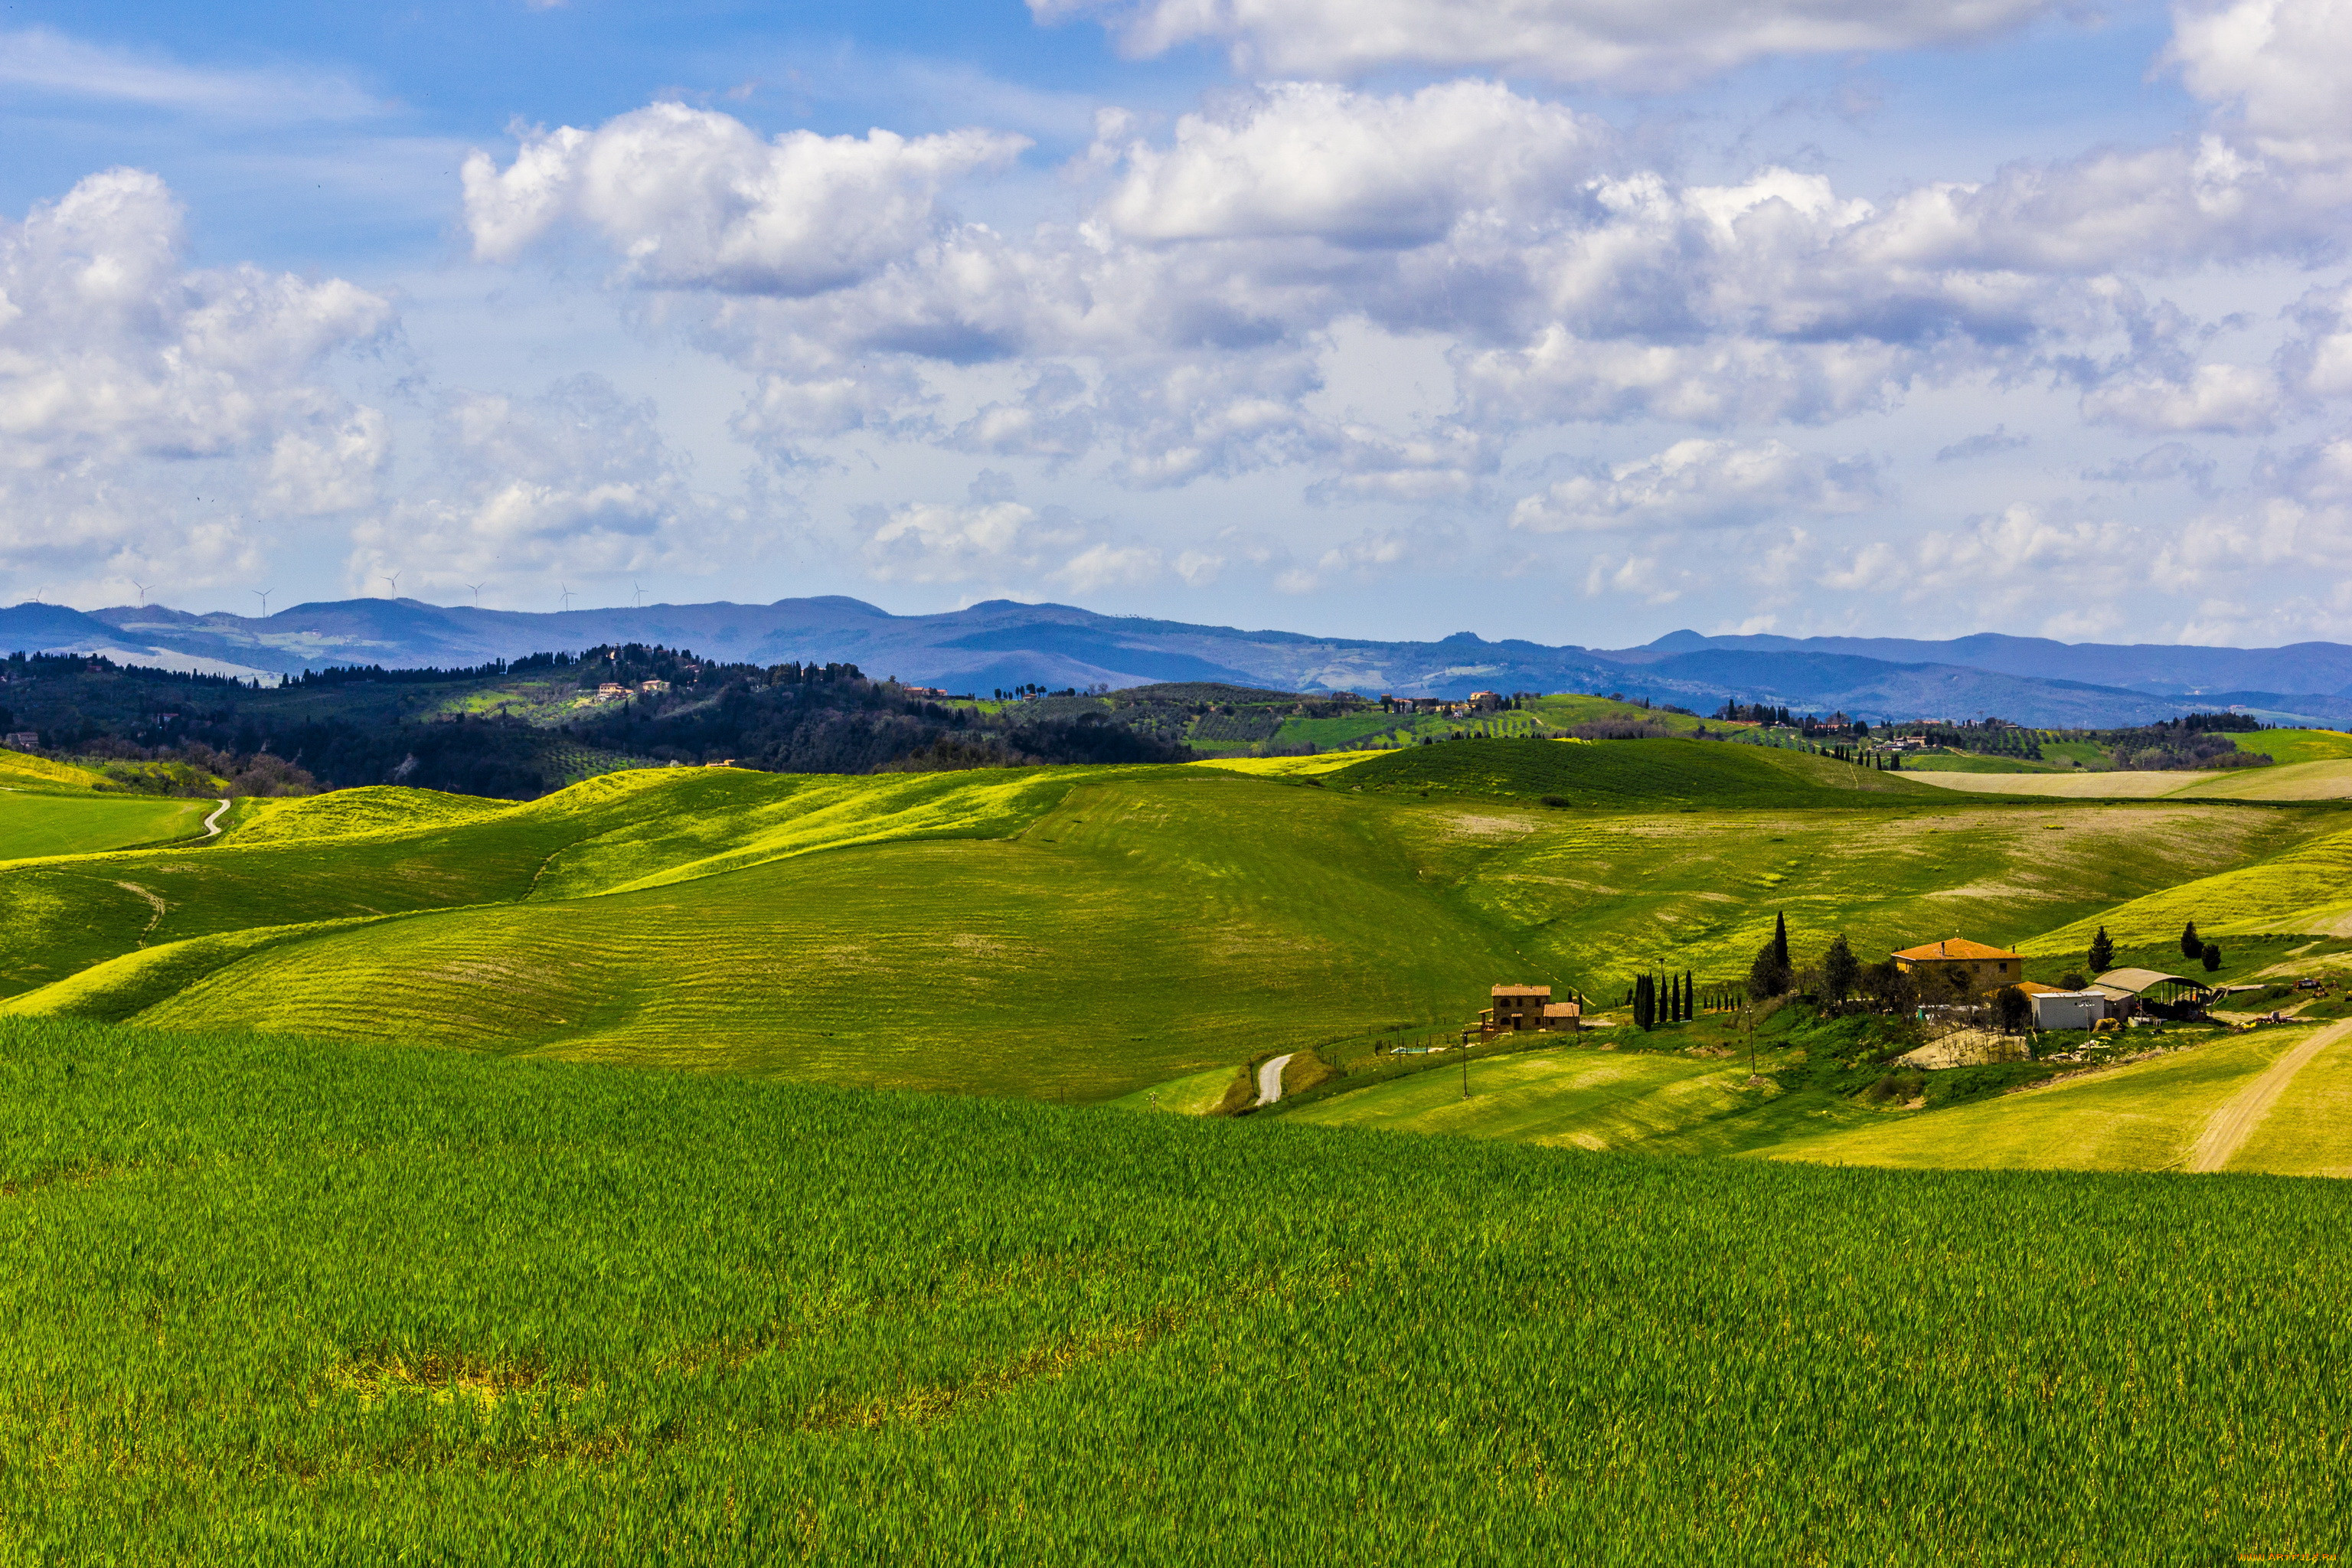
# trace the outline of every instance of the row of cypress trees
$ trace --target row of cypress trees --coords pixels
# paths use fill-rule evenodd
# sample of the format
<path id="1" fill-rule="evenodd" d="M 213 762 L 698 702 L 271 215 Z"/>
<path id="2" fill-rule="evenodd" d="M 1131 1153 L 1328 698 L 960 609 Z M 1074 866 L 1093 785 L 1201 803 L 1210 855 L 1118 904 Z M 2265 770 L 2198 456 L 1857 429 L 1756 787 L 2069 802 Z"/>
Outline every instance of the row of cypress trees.
<path id="1" fill-rule="evenodd" d="M 1632 998 L 1636 1026 L 1646 1031 L 1663 1022 L 1691 1022 L 1696 1012 L 1695 980 L 1690 971 L 1679 974 L 1644 974 L 1637 980 Z"/>

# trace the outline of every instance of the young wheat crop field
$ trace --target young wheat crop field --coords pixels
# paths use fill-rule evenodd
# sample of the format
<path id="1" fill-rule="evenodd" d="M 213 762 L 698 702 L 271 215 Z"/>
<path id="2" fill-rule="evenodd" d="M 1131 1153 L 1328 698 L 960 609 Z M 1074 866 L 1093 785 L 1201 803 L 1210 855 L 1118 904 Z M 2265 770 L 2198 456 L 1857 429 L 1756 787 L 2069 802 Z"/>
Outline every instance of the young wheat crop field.
<path id="1" fill-rule="evenodd" d="M 855 1090 L 269 1037 L 16 1019 L 0 1024 L 0 1277 L 12 1330 L 0 1373 L 0 1542 L 12 1562 L 200 1563 L 922 1562 L 1994 1563 L 2220 1561 L 2340 1543 L 2352 1187 L 2267 1178 L 1866 1171 L 1748 1162 L 1650 1161 L 1485 1142 Z"/>

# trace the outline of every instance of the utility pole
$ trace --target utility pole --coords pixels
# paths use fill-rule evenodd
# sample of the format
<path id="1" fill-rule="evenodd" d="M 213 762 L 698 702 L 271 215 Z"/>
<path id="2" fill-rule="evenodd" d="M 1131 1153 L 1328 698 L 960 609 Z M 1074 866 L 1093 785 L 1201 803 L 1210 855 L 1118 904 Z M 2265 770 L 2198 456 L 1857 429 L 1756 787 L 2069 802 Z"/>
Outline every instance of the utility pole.
<path id="1" fill-rule="evenodd" d="M 1462 1099 L 1466 1101 L 1470 1098 L 1467 1076 L 1467 1068 L 1469 1042 L 1465 1039 L 1462 1047 Z"/>

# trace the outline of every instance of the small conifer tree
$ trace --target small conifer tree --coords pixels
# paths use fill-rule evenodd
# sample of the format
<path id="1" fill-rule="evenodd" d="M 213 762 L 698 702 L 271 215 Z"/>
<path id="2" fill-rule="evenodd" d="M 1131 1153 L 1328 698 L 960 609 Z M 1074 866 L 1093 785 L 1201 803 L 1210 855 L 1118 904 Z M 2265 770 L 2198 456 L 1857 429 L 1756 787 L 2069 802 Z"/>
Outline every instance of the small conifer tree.
<path id="1" fill-rule="evenodd" d="M 2114 952 L 2112 941 L 2102 925 L 2097 931 L 2087 952 L 2087 963 L 2094 976 L 2105 973 L 2113 967 Z"/>
<path id="2" fill-rule="evenodd" d="M 2180 946 L 2183 955 L 2193 958 L 2201 957 L 2204 943 L 2198 934 L 2193 920 L 2186 924 L 2180 939 Z"/>

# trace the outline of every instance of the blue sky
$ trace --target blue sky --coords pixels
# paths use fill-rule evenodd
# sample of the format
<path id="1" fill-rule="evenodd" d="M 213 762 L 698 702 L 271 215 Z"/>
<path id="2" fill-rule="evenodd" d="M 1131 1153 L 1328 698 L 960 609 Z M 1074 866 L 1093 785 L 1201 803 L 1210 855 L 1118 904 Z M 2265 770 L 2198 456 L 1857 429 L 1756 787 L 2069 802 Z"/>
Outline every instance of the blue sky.
<path id="1" fill-rule="evenodd" d="M 847 593 L 906 612 L 1004 596 L 1346 635 L 1518 637 L 1608 647 L 1677 627 L 2255 644 L 2352 635 L 2352 302 L 2345 269 L 2352 156 L 2352 8 L 2342 0 L 2235 0 L 2091 11 L 2027 0 L 1667 0 L 1637 9 L 1602 0 L 1081 0 L 838 7 L 485 1 L 391 8 L 16 4 L 0 19 L 0 599 L 232 609 L 379 592 L 513 606 Z"/>

